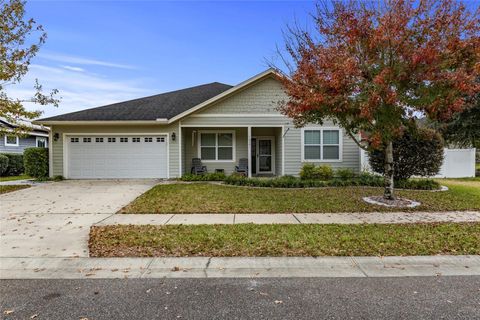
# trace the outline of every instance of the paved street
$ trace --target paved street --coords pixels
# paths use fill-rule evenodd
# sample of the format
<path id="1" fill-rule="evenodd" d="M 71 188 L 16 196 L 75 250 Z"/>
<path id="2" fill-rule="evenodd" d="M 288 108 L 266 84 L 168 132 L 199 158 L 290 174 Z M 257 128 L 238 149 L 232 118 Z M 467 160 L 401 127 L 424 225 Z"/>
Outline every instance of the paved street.
<path id="1" fill-rule="evenodd" d="M 331 319 L 480 319 L 480 277 L 361 278 L 318 278 L 224 279 L 152 279 L 80 280 L 3 280 L 0 284 L 1 301 L 0 306 L 3 319 L 28 319 L 35 315 L 34 319 L 87 319 L 91 320 L 108 319 Z"/>

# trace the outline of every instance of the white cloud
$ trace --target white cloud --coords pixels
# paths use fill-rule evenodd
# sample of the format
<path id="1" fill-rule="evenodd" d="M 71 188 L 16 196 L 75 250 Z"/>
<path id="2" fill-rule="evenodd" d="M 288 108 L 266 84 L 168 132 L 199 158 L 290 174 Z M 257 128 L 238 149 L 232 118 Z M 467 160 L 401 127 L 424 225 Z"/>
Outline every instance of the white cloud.
<path id="1" fill-rule="evenodd" d="M 15 98 L 26 99 L 32 96 L 34 82 L 37 77 L 44 88 L 45 93 L 54 88 L 60 91 L 58 95 L 61 99 L 60 106 L 57 108 L 50 106 L 41 106 L 33 104 L 24 105 L 31 110 L 36 110 L 41 109 L 45 111 L 42 117 L 46 117 L 90 108 L 150 95 L 156 93 L 151 90 L 147 89 L 148 83 L 146 79 L 133 79 L 129 78 L 128 80 L 115 79 L 99 74 L 93 74 L 86 72 L 79 72 L 71 68 L 59 67 L 54 67 L 43 65 L 35 64 L 30 66 L 29 72 L 20 84 L 13 86 L 7 88 L 8 94 Z"/>
<path id="2" fill-rule="evenodd" d="M 79 72 L 85 72 L 85 69 L 79 67 L 71 66 L 65 65 L 67 66 L 63 66 L 63 68 L 69 70 Z"/>
<path id="3" fill-rule="evenodd" d="M 136 67 L 129 65 L 110 62 L 93 59 L 55 53 L 38 53 L 38 57 L 48 60 L 53 61 L 74 64 L 87 65 L 91 65 L 107 67 L 125 69 L 136 69 Z"/>

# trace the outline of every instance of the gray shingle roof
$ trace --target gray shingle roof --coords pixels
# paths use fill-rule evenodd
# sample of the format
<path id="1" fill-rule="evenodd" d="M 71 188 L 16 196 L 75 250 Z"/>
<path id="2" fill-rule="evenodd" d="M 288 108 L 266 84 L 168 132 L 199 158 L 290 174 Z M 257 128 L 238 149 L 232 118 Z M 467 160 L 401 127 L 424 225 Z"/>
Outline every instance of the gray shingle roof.
<path id="1" fill-rule="evenodd" d="M 113 104 L 51 117 L 38 120 L 36 121 L 133 121 L 135 120 L 140 121 L 161 119 L 163 118 L 170 119 L 179 114 L 233 87 L 226 84 L 215 82 L 184 89 L 151 96 Z"/>

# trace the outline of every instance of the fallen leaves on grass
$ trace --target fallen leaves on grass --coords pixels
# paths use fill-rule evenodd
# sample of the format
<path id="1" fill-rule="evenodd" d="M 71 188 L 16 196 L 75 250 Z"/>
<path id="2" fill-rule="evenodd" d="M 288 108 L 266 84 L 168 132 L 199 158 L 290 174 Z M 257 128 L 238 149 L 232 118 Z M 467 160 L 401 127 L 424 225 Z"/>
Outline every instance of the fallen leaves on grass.
<path id="1" fill-rule="evenodd" d="M 108 257 L 195 256 L 316 256 L 386 256 L 450 254 L 457 255 L 480 254 L 480 223 L 423 223 L 421 224 L 379 224 L 343 225 L 339 224 L 267 225 L 242 224 L 232 225 L 170 225 L 164 226 L 134 225 L 96 226 L 91 228 L 89 241 L 90 257 Z M 182 267 L 174 266 L 171 271 L 181 271 Z"/>

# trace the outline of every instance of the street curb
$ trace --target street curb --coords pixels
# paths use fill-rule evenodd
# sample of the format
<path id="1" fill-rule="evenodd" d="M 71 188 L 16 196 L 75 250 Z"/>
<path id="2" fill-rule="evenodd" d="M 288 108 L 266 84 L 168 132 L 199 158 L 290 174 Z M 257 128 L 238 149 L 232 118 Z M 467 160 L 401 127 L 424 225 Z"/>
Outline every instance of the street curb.
<path id="1" fill-rule="evenodd" d="M 480 255 L 467 255 L 465 256 L 417 256 L 395 257 L 240 257 L 192 257 L 136 258 L 0 258 L 0 279 L 112 279 L 135 278 L 252 278 L 275 277 L 396 277 L 437 276 L 480 276 Z"/>

